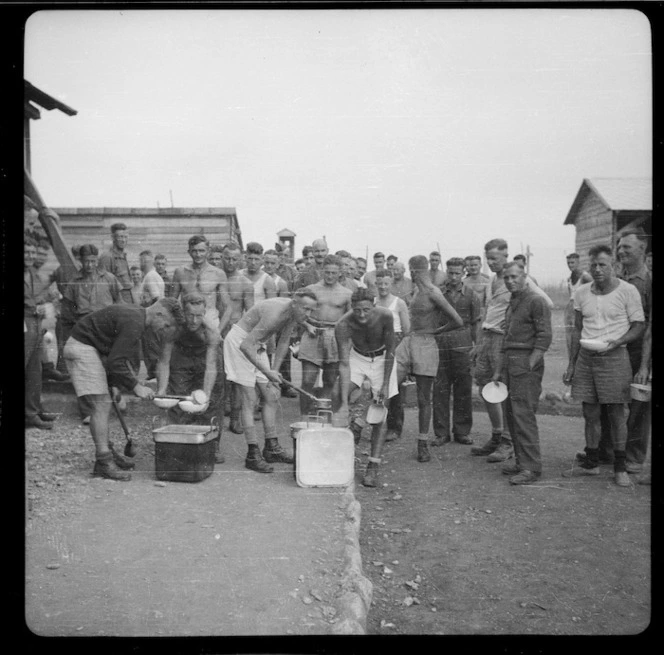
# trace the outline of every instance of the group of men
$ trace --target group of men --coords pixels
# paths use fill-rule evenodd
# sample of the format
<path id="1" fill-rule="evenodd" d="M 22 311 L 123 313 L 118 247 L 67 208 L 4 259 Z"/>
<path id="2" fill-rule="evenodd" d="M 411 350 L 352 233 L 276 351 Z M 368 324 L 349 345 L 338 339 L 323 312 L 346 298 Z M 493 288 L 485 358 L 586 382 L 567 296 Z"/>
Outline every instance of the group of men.
<path id="1" fill-rule="evenodd" d="M 100 257 L 95 246 L 89 243 L 77 250 L 82 269 L 73 280 L 61 280 L 63 314 L 69 317 L 69 333 L 64 332 L 63 356 L 97 448 L 95 474 L 127 480 L 132 463 L 108 447 L 108 429 L 111 395 L 123 390 L 148 399 L 156 394 L 138 381 L 137 372 L 142 357 L 150 378 L 155 377 L 157 394 L 185 394 L 202 387 L 210 401 L 196 420 L 206 420 L 215 415 L 222 426 L 225 400 L 230 403 L 230 430 L 244 434 L 247 445 L 246 467 L 267 474 L 276 462 L 292 463 L 293 459 L 278 443 L 276 417 L 278 397 L 289 394 L 289 356 L 292 351 L 301 364 L 303 390 L 313 393 L 319 379 L 323 386 L 317 393 L 332 400 L 336 422 L 351 427 L 357 442 L 366 423 L 358 400 L 367 386 L 375 403 L 385 406 L 386 420 L 372 427 L 370 454 L 362 482 L 375 487 L 384 444 L 402 436 L 403 410 L 399 388 L 409 378 L 416 384 L 418 412 L 417 458 L 421 463 L 431 461 L 430 447 L 453 441 L 472 446 L 472 386 L 504 381 L 509 392 L 505 403 L 485 403 L 492 427 L 491 439 L 469 452 L 502 463 L 512 485 L 530 484 L 541 477 L 542 466 L 536 417 L 544 367 L 544 355 L 551 343 L 551 300 L 527 274 L 522 259 L 509 260 L 507 242 L 497 238 L 486 243 L 484 257 L 494 277 L 483 275 L 481 256 L 448 259 L 443 272 L 439 252 L 411 257 L 407 268 L 396 256 L 374 253 L 374 270 L 366 273 L 366 261 L 342 250 L 330 255 L 325 239 L 316 239 L 292 268 L 283 261 L 278 248 L 265 251 L 256 241 L 247 244 L 244 254 L 235 243 L 211 247 L 203 234 L 194 235 L 187 244 L 192 263 L 176 269 L 171 279 L 149 250 L 140 253 L 141 290 L 137 297 L 126 252 L 128 232 L 125 224 L 114 224 L 112 249 Z M 609 351 L 621 353 L 641 336 L 644 320 L 624 284 L 605 283 L 603 260 L 612 256 L 604 251 L 591 254 L 591 276 L 570 266 L 576 329 L 569 329 L 570 366 L 565 378 L 584 405 L 587 447 L 578 469 L 595 473 L 599 449 L 595 419 L 606 415 L 606 434 L 612 438 L 617 484 L 624 484 L 624 420 L 616 405 L 626 402 L 624 384 L 619 395 L 603 395 L 604 370 L 625 370 L 625 355 L 606 355 L 600 360 L 579 350 L 578 331 L 597 334 L 597 314 L 585 299 L 609 298 L 618 287 L 629 301 L 627 329 L 623 317 L 612 332 Z M 31 268 L 32 245 L 26 239 L 26 341 L 37 342 L 42 289 L 35 290 Z M 49 429 L 49 418 L 26 387 L 26 425 Z M 631 356 L 634 377 L 647 378 L 641 356 L 645 346 Z M 263 418 L 264 448 L 260 451 L 255 423 L 257 410 Z M 309 396 L 301 394 L 300 411 L 304 418 L 312 412 Z M 171 419 L 182 422 L 193 419 L 174 408 Z M 642 411 L 640 450 L 644 451 L 643 425 L 650 415 Z M 640 271 L 632 270 L 630 282 L 640 279 Z M 631 237 L 620 240 L 627 252 Z M 434 440 L 429 437 L 433 414 Z"/>

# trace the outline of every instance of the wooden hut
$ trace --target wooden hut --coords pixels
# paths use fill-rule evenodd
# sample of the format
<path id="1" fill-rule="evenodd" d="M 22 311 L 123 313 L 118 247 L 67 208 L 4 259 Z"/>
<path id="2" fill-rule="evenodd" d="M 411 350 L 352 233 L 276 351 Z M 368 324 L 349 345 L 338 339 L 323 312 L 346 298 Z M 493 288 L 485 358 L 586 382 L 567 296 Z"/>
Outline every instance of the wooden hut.
<path id="1" fill-rule="evenodd" d="M 620 233 L 626 229 L 641 226 L 651 238 L 652 232 L 652 178 L 595 178 L 584 179 L 564 222 L 565 225 L 574 225 L 576 229 L 575 250 L 580 256 L 582 267 L 587 268 L 589 262 L 588 249 L 598 244 L 607 244 L 615 249 Z"/>
<path id="2" fill-rule="evenodd" d="M 138 264 L 138 254 L 147 248 L 155 254 L 160 253 L 167 257 L 169 271 L 191 262 L 187 244 L 189 238 L 196 234 L 204 234 L 211 244 L 223 244 L 234 241 L 243 247 L 235 208 L 204 208 L 54 208 L 58 215 L 66 241 L 71 245 L 89 243 L 96 245 L 101 253 L 112 246 L 111 225 L 115 223 L 123 223 L 127 225 L 129 236 L 127 251 L 130 265 Z"/>

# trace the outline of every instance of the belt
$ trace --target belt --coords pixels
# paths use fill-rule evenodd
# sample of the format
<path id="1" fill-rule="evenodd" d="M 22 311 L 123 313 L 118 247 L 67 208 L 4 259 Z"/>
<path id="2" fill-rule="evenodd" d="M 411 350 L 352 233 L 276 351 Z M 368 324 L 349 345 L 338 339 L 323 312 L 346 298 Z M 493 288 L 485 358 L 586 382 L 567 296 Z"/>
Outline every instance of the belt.
<path id="1" fill-rule="evenodd" d="M 319 328 L 333 328 L 337 325 L 336 324 L 335 322 L 330 322 L 320 321 L 309 319 L 310 320 L 306 321 L 314 327 Z"/>
<path id="2" fill-rule="evenodd" d="M 353 346 L 353 350 L 354 350 L 361 355 L 368 358 L 374 358 L 384 354 L 386 350 L 385 346 L 373 351 L 364 352 Z"/>

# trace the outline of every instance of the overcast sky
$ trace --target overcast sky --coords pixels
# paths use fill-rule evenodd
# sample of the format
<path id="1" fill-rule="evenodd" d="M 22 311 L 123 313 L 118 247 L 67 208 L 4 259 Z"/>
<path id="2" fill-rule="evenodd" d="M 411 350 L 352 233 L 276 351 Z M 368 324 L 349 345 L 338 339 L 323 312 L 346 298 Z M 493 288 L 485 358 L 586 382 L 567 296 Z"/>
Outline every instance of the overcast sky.
<path id="1" fill-rule="evenodd" d="M 169 207 L 171 189 L 175 207 L 236 207 L 244 239 L 272 247 L 281 228 L 296 231 L 296 249 L 325 234 L 331 251 L 343 248 L 358 256 L 380 250 L 403 258 L 440 248 L 444 258 L 481 252 L 484 242 L 497 236 L 508 240 L 512 255 L 531 245 L 531 272 L 541 282 L 562 280 L 566 274 L 564 254 L 574 250 L 574 228 L 562 224 L 584 177 L 649 177 L 652 164 L 651 34 L 647 19 L 637 11 L 606 9 L 256 11 L 46 11 L 33 15 L 26 27 L 25 79 L 79 111 L 74 118 L 53 110 L 32 123 L 32 173 L 46 202 L 57 207 Z"/>

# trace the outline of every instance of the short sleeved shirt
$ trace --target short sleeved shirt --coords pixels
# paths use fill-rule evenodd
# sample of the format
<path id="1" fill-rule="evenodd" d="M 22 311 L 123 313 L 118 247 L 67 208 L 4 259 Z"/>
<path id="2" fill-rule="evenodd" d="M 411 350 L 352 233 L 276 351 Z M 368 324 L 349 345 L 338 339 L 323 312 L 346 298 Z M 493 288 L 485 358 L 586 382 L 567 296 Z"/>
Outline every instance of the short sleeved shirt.
<path id="1" fill-rule="evenodd" d="M 629 330 L 630 323 L 646 321 L 640 296 L 636 287 L 620 279 L 617 288 L 608 294 L 600 295 L 592 293 L 592 283 L 581 285 L 574 294 L 573 299 L 574 310 L 581 312 L 583 317 L 582 339 L 599 339 L 603 341 L 611 341 L 620 338 Z"/>

